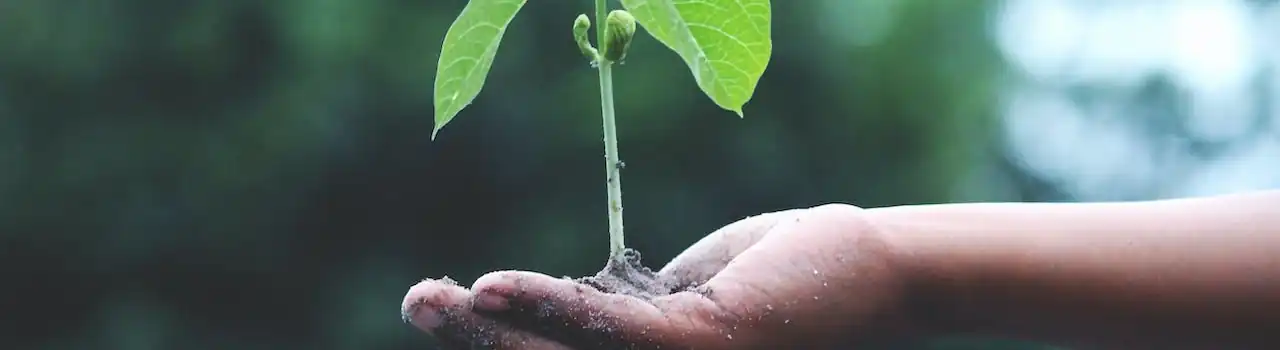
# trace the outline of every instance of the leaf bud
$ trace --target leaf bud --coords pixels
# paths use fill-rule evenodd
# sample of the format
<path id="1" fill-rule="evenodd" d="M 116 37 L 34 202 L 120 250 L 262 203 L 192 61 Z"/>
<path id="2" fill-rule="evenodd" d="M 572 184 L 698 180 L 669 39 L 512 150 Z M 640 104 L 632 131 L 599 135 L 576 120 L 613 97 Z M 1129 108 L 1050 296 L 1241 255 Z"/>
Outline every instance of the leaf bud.
<path id="1" fill-rule="evenodd" d="M 630 13 L 624 10 L 614 10 L 608 14 L 606 21 L 606 42 L 602 44 L 604 52 L 604 60 L 621 62 L 626 59 L 627 52 L 636 32 L 636 20 Z"/>
<path id="2" fill-rule="evenodd" d="M 573 31 L 574 39 L 583 55 L 594 62 L 599 59 L 598 51 L 592 46 L 589 40 L 589 32 L 591 25 L 590 20 L 586 14 L 581 14 L 574 20 Z"/>

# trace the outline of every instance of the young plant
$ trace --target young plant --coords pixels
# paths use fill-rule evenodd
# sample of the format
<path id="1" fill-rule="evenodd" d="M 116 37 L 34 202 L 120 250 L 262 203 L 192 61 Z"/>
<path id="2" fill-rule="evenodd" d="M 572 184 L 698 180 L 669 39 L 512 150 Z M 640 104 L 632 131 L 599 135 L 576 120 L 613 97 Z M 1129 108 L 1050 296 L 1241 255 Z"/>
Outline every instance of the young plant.
<path id="1" fill-rule="evenodd" d="M 688 67 L 701 91 L 720 107 L 743 117 L 743 107 L 751 97 L 769 62 L 772 53 L 771 30 L 771 9 L 769 0 L 620 0 L 623 9 L 609 11 L 607 0 L 594 0 L 598 50 L 588 40 L 591 21 L 584 13 L 575 19 L 572 32 L 579 49 L 598 72 L 605 147 L 610 245 L 610 257 L 604 269 L 595 276 L 580 280 L 605 291 L 647 297 L 670 294 L 676 286 L 656 279 L 651 271 L 640 264 L 639 253 L 624 245 L 620 172 L 623 167 L 619 158 L 614 105 L 612 68 L 625 59 L 638 25 L 681 58 Z M 527 0 L 470 0 L 446 33 L 438 65 L 434 91 L 435 121 L 432 138 L 466 106 L 472 102 L 481 90 L 507 27 Z"/>

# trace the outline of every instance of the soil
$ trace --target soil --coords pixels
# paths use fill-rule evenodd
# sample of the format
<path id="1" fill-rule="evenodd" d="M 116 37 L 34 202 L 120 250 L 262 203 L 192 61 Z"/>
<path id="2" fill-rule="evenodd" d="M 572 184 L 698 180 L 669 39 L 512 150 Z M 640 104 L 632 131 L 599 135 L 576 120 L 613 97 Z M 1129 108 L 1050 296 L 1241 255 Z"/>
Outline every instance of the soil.
<path id="1" fill-rule="evenodd" d="M 610 258 L 603 269 L 593 276 L 578 278 L 574 281 L 593 287 L 603 292 L 627 295 L 648 301 L 674 293 L 680 289 L 673 279 L 662 278 L 641 263 L 641 257 L 638 251 L 627 248 L 619 258 Z M 567 329 L 562 326 L 569 324 L 564 321 L 548 322 L 550 314 L 544 311 L 526 312 L 530 310 L 545 310 L 549 305 L 536 303 L 513 305 L 513 310 L 505 312 L 506 321 L 519 328 L 535 330 L 539 333 L 552 335 L 568 344 L 589 344 L 585 348 L 602 349 L 617 349 L 632 348 L 637 344 L 626 344 L 611 331 L 614 327 L 610 320 L 593 315 L 587 320 L 575 320 L 570 322 L 583 325 L 583 328 Z M 443 345 L 459 348 L 481 349 L 514 347 L 517 339 L 499 333 L 501 328 L 491 319 L 479 318 L 473 314 L 454 307 L 440 310 L 444 323 L 433 332 Z M 446 277 L 442 282 L 456 284 Z"/>
<path id="2" fill-rule="evenodd" d="M 621 255 L 621 259 L 611 258 L 602 270 L 595 275 L 577 279 L 574 281 L 588 285 L 607 293 L 621 294 L 636 297 L 643 300 L 649 300 L 674 293 L 678 287 L 675 282 L 667 279 L 659 278 L 656 273 L 642 264 L 640 252 L 627 247 Z"/>

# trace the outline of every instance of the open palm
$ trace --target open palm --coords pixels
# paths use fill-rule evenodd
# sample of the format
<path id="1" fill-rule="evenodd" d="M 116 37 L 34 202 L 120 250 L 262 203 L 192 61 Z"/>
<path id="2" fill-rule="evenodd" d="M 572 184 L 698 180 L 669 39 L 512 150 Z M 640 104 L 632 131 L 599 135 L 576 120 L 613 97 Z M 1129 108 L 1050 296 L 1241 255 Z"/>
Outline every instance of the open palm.
<path id="1" fill-rule="evenodd" d="M 745 219 L 719 229 L 687 249 L 658 272 L 660 278 L 675 282 L 678 292 L 648 300 L 620 294 L 604 293 L 578 282 L 527 271 L 501 271 L 484 275 L 468 289 L 447 280 L 427 280 L 409 289 L 401 309 L 406 319 L 451 347 L 513 349 L 673 349 L 826 348 L 896 339 L 909 331 L 904 312 L 900 279 L 890 266 L 887 246 L 859 208 L 846 205 L 825 205 L 820 207 L 775 212 Z"/>

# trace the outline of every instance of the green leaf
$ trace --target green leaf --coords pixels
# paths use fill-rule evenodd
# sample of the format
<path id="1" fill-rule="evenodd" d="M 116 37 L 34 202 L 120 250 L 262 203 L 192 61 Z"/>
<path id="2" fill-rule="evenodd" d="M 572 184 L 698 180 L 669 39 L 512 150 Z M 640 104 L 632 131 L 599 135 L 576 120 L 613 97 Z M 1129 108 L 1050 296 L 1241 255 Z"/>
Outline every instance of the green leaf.
<path id="1" fill-rule="evenodd" d="M 620 0 L 624 7 L 631 12 L 643 28 L 659 41 L 677 53 L 688 66 L 701 90 L 719 106 L 743 116 L 742 108 L 751 97 L 770 60 L 772 50 L 771 33 L 771 9 L 769 0 Z"/>
<path id="2" fill-rule="evenodd" d="M 507 26 L 526 2 L 526 0 L 470 0 L 446 33 L 437 68 L 434 94 L 435 116 L 435 126 L 430 138 L 434 139 L 441 128 L 454 118 L 460 111 L 472 102 L 482 89 Z"/>

